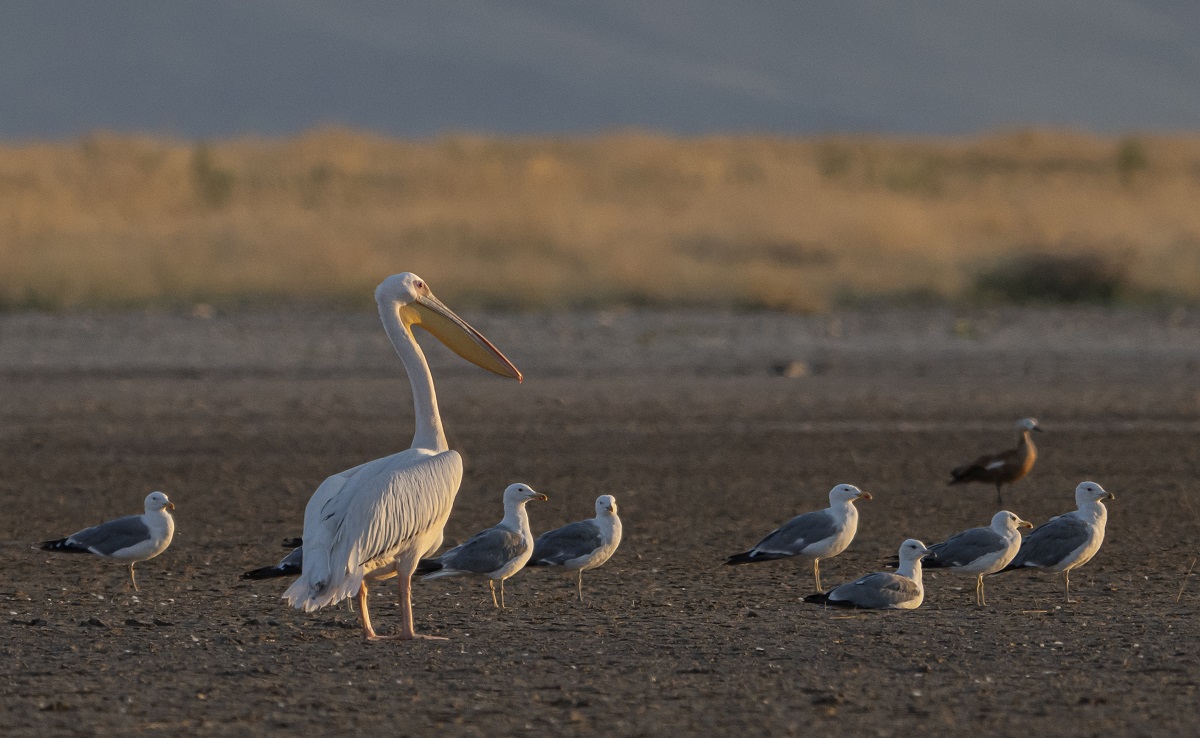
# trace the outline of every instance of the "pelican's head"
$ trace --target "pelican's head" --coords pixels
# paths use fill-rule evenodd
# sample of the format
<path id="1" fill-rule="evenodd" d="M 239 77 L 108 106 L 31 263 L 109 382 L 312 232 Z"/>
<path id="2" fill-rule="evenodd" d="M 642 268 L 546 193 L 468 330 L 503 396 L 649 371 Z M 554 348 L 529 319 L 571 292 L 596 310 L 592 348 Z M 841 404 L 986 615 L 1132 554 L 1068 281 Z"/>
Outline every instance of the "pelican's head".
<path id="1" fill-rule="evenodd" d="M 836 505 L 861 499 L 870 500 L 874 498 L 868 493 L 862 491 L 854 485 L 846 484 L 840 484 L 831 489 L 829 494 L 829 498 L 831 505 Z"/>
<path id="2" fill-rule="evenodd" d="M 899 549 L 899 558 L 901 562 L 915 562 L 926 556 L 933 556 L 933 552 L 924 545 L 921 541 L 914 539 L 907 539 L 901 545 Z"/>
<path id="3" fill-rule="evenodd" d="M 426 282 L 412 272 L 388 276 L 377 288 L 375 295 L 381 314 L 394 313 L 405 326 L 419 325 L 461 357 L 489 371 L 522 381 L 521 373 L 490 341 L 460 318 L 433 295 Z"/>
<path id="4" fill-rule="evenodd" d="M 176 506 L 169 500 L 165 494 L 159 491 L 151 492 L 145 499 L 144 508 L 146 513 L 158 512 L 166 508 L 174 510 Z"/>
<path id="5" fill-rule="evenodd" d="M 547 501 L 549 496 L 537 492 L 527 485 L 522 483 L 516 483 L 507 487 L 504 492 L 504 501 L 506 505 L 513 504 L 523 504 L 528 501 L 533 500 Z"/>
<path id="6" fill-rule="evenodd" d="M 1020 528 L 1033 528 L 1032 523 L 1021 519 L 1015 514 L 1009 511 L 1000 511 L 995 514 L 991 521 L 991 528 L 995 531 L 1002 534 L 1008 532 L 1015 531 Z"/>
<path id="7" fill-rule="evenodd" d="M 1113 494 L 1105 490 L 1097 483 L 1085 481 L 1079 484 L 1075 491 L 1076 502 L 1078 506 L 1082 506 L 1087 503 L 1098 502 L 1103 499 L 1116 499 Z"/>
<path id="8" fill-rule="evenodd" d="M 1018 432 L 1024 432 L 1031 431 L 1042 432 L 1037 420 L 1031 417 L 1026 417 L 1017 421 L 1015 426 Z"/>
<path id="9" fill-rule="evenodd" d="M 602 495 L 597 498 L 595 505 L 596 516 L 611 515 L 616 516 L 618 511 L 616 500 L 614 496 L 610 495 Z"/>

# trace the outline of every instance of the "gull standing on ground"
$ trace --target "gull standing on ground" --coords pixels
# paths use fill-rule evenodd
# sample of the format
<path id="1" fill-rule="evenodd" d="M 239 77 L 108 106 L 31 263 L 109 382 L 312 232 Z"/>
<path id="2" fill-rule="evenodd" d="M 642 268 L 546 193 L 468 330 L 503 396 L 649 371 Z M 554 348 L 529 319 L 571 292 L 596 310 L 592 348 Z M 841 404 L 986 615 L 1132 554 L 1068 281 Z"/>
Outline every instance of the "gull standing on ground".
<path id="1" fill-rule="evenodd" d="M 534 542 L 525 506 L 529 500 L 547 501 L 548 497 L 535 491 L 525 484 L 516 483 L 506 488 L 503 497 L 505 515 L 499 524 L 476 534 L 466 541 L 435 558 L 421 559 L 416 570 L 425 580 L 465 574 L 487 577 L 494 605 L 504 609 L 504 581 L 520 571 L 532 555 Z M 500 581 L 500 601 L 496 602 L 495 583 Z"/>
<path id="2" fill-rule="evenodd" d="M 40 550 L 70 553 L 88 553 L 129 563 L 129 570 L 134 590 L 139 592 L 134 569 L 136 563 L 154 558 L 165 551 L 172 541 L 174 530 L 174 521 L 168 509 L 172 510 L 176 507 L 162 492 L 156 491 L 149 494 L 144 501 L 144 514 L 121 517 L 80 531 L 62 539 L 43 542 L 40 546 Z"/>
<path id="3" fill-rule="evenodd" d="M 386 278 L 375 291 L 376 302 L 384 328 L 408 375 L 412 391 L 416 426 L 410 449 L 366 463 L 327 478 L 314 493 L 304 512 L 302 573 L 282 596 L 293 606 L 310 612 L 355 596 L 366 640 L 434 638 L 414 632 L 411 604 L 411 577 L 420 558 L 437 549 L 462 478 L 462 456 L 449 449 L 440 416 L 433 381 L 424 355 L 411 330 L 414 325 L 422 327 L 464 359 L 494 373 L 521 381 L 521 372 L 482 335 L 441 303 L 418 276 L 407 272 Z M 384 579 L 398 576 L 398 596 L 402 618 L 400 633 L 393 636 L 377 636 L 369 619 L 367 581 Z"/>
<path id="4" fill-rule="evenodd" d="M 899 566 L 896 572 L 882 572 L 872 573 L 850 583 L 841 585 L 824 594 L 818 593 L 805 597 L 804 601 L 841 607 L 875 609 L 916 609 L 922 603 L 924 594 L 921 559 L 932 552 L 919 541 L 914 539 L 905 540 L 899 550 Z"/>
<path id="5" fill-rule="evenodd" d="M 1024 568 L 1047 568 L 1063 573 L 1066 602 L 1071 603 L 1069 588 L 1069 572 L 1085 564 L 1099 551 L 1103 541 L 1107 516 L 1107 510 L 1101 499 L 1115 499 L 1114 495 L 1106 491 L 1097 483 L 1084 481 L 1075 490 L 1077 510 L 1052 518 L 1025 537 L 1018 552 L 1009 565 L 1000 571 L 1008 571 Z"/>
<path id="6" fill-rule="evenodd" d="M 957 467 L 951 471 L 952 479 L 947 485 L 955 485 L 975 481 L 995 484 L 997 492 L 997 504 L 1003 506 L 1001 489 L 1003 485 L 1015 483 L 1027 475 L 1032 468 L 1037 458 L 1037 451 L 1030 437 L 1030 431 L 1042 432 L 1036 419 L 1028 417 L 1018 420 L 1015 426 L 1018 433 L 1018 444 L 1016 448 L 993 454 L 984 454 L 969 464 Z"/>
<path id="7" fill-rule="evenodd" d="M 838 484 L 829 493 L 830 507 L 799 515 L 769 534 L 748 551 L 730 556 L 725 561 L 726 566 L 795 557 L 812 560 L 815 584 L 818 592 L 823 592 L 818 561 L 836 556 L 844 551 L 852 541 L 857 531 L 858 515 L 854 502 L 859 499 L 871 500 L 873 496 L 849 484 Z"/>
<path id="8" fill-rule="evenodd" d="M 943 568 L 958 572 L 977 575 L 977 584 L 975 594 L 976 606 L 986 606 L 983 576 L 1001 571 L 1016 555 L 1023 541 L 1018 528 L 1033 528 L 1032 524 L 1009 511 L 999 511 L 993 517 L 989 527 L 978 527 L 959 532 L 943 542 L 934 544 L 929 547 L 933 554 L 924 565 L 929 568 Z"/>
<path id="9" fill-rule="evenodd" d="M 621 542 L 622 528 L 614 495 L 601 495 L 595 502 L 595 518 L 575 522 L 542 534 L 536 540 L 529 566 L 555 566 L 577 573 L 577 588 L 579 599 L 582 603 L 582 572 L 602 566 L 613 554 Z"/>

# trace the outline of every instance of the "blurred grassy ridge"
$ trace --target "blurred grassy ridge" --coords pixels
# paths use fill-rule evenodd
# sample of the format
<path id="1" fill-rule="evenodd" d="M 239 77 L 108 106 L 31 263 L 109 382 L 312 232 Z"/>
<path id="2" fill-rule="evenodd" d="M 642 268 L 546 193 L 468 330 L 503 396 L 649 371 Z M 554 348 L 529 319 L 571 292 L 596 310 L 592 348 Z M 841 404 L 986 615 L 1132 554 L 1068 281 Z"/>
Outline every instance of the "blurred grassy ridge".
<path id="1" fill-rule="evenodd" d="M 425 140 L 400 140 L 340 129 L 322 129 L 292 139 L 242 139 L 201 142 L 99 133 L 76 141 L 0 145 L 0 309 L 238 304 L 300 299 L 352 306 L 368 304 L 380 277 L 402 270 L 418 271 L 451 305 L 519 309 L 629 305 L 759 307 L 808 311 L 868 301 L 1200 301 L 1200 135 L 1109 138 L 1065 132 L 1026 131 L 968 138 L 906 139 L 865 136 L 676 138 L 635 133 L 566 138 L 515 138 L 457 135 Z"/>

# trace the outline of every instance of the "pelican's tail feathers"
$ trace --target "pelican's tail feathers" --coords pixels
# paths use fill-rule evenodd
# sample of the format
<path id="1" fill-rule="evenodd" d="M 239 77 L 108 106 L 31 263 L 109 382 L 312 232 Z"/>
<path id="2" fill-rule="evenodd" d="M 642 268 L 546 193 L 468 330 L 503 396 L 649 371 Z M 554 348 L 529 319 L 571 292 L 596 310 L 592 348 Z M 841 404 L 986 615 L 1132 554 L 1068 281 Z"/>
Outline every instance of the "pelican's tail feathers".
<path id="1" fill-rule="evenodd" d="M 338 603 L 357 593 L 361 586 L 364 574 L 360 571 L 348 572 L 339 582 L 332 582 L 327 572 L 324 577 L 306 571 L 281 595 L 291 606 L 308 612 L 312 612 L 324 607 Z"/>

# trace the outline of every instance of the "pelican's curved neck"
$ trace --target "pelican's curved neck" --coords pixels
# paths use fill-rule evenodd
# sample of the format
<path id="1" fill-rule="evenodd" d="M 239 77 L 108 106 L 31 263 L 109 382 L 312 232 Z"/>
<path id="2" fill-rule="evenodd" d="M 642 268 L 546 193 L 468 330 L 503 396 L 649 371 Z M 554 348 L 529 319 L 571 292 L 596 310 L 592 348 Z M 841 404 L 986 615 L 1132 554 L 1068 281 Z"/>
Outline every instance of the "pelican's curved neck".
<path id="1" fill-rule="evenodd" d="M 426 449 L 437 452 L 447 451 L 448 447 L 439 413 L 433 380 L 425 357 L 409 327 L 400 319 L 395 304 L 381 304 L 379 311 L 385 330 L 405 368 L 412 390 L 415 415 L 415 430 L 411 448 Z"/>

